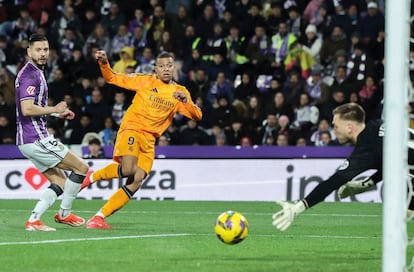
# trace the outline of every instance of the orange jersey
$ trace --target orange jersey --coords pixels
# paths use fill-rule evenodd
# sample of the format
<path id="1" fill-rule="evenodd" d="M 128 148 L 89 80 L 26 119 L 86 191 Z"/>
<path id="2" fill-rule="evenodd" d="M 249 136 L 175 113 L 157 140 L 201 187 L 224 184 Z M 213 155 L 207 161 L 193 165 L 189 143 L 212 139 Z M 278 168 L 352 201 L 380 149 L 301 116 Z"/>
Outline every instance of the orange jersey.
<path id="1" fill-rule="evenodd" d="M 178 112 L 191 119 L 198 121 L 202 119 L 202 113 L 199 107 L 195 105 L 191 99 L 190 93 L 185 87 L 174 82 L 167 84 L 158 79 L 155 75 L 133 74 L 118 74 L 113 72 L 109 64 L 103 64 L 99 62 L 100 68 L 103 76 L 108 83 L 136 92 L 131 105 L 127 110 L 123 118 L 120 129 L 129 129 L 148 132 L 158 137 L 167 129 L 171 122 L 175 113 Z M 182 103 L 173 97 L 174 91 L 184 91 L 187 96 L 187 103 Z"/>

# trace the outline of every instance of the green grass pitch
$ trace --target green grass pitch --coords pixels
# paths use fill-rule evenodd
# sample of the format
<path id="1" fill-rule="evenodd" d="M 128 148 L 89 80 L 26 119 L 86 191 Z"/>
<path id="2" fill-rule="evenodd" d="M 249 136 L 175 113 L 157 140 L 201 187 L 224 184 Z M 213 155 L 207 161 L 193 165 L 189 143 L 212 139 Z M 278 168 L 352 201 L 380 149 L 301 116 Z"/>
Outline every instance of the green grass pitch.
<path id="1" fill-rule="evenodd" d="M 125 271 L 250 271 L 381 271 L 382 245 L 382 205 L 369 203 L 322 203 L 302 214 L 286 232 L 280 232 L 271 225 L 271 216 L 278 208 L 276 204 L 268 202 L 210 202 L 164 201 L 133 201 L 106 220 L 116 228 L 112 230 L 90 230 L 83 227 L 76 228 L 55 223 L 53 217 L 58 208 L 59 201 L 42 217 L 43 222 L 56 228 L 57 232 L 28 232 L 24 230 L 24 224 L 35 203 L 35 200 L 0 200 L 0 263 L 1 271 Z M 238 211 L 245 215 L 249 223 L 249 236 L 238 245 L 225 245 L 214 236 L 213 227 L 216 217 L 222 212 L 230 209 Z M 74 211 L 88 220 L 105 202 L 97 200 L 77 200 L 74 204 Z M 414 251 L 410 249 L 412 257 Z"/>

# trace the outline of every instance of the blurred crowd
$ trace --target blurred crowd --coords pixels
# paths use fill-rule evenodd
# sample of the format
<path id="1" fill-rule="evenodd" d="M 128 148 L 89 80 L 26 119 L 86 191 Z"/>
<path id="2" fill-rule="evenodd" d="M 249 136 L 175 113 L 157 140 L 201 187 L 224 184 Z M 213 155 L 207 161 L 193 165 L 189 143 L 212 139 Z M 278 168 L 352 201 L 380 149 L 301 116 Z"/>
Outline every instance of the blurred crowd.
<path id="1" fill-rule="evenodd" d="M 173 79 L 187 87 L 192 97 L 203 109 L 203 121 L 196 122 L 177 115 L 168 130 L 157 141 L 157 145 L 239 145 L 243 146 L 262 145 L 307 145 L 324 146 L 337 144 L 331 127 L 332 109 L 341 104 L 351 101 L 362 104 L 367 113 L 367 120 L 380 117 L 383 94 L 384 58 L 384 1 L 360 0 L 241 0 L 237 1 L 221 0 L 147 0 L 112 1 L 104 0 L 20 0 L 0 2 L 0 144 L 13 144 L 15 140 L 14 77 L 26 60 L 27 39 L 34 31 L 48 36 L 51 51 L 46 73 L 49 86 L 49 101 L 51 105 L 64 100 L 76 114 L 75 120 L 65 121 L 50 116 L 48 123 L 50 132 L 67 144 L 81 144 L 86 134 L 96 133 L 102 145 L 113 145 L 118 127 L 134 93 L 105 83 L 94 58 L 94 52 L 99 49 L 107 51 L 114 71 L 121 73 L 152 73 L 155 56 L 164 50 L 174 54 L 177 70 Z"/>

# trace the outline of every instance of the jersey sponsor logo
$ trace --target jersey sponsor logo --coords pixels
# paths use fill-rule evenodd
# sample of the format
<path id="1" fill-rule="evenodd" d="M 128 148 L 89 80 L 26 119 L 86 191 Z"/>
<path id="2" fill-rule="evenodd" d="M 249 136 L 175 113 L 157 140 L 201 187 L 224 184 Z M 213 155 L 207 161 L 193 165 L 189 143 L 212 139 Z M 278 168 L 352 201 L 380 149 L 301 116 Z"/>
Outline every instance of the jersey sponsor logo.
<path id="1" fill-rule="evenodd" d="M 346 160 L 339 166 L 338 170 L 344 170 L 348 168 L 349 166 L 349 162 L 350 161 Z"/>
<path id="2" fill-rule="evenodd" d="M 28 86 L 26 90 L 26 92 L 30 95 L 32 95 L 34 93 L 35 89 L 35 87 L 33 86 Z"/>

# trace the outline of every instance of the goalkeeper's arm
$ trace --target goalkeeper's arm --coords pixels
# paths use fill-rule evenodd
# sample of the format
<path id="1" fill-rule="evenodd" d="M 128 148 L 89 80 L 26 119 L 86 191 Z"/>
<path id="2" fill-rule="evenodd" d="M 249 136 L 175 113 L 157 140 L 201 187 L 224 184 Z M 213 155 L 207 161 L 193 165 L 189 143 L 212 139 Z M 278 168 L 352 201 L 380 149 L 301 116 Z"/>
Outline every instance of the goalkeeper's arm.
<path id="1" fill-rule="evenodd" d="M 375 185 L 381 181 L 382 181 L 382 171 L 378 171 L 370 177 L 366 177 L 362 179 L 358 179 L 349 181 L 343 185 L 338 189 L 338 196 L 341 200 L 347 197 L 365 192 L 371 190 Z"/>

